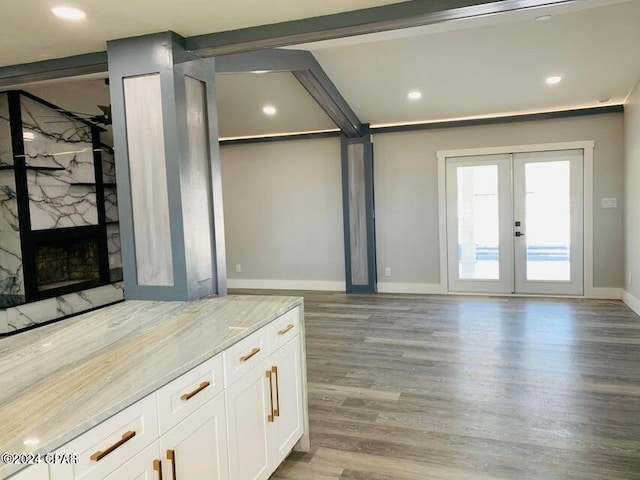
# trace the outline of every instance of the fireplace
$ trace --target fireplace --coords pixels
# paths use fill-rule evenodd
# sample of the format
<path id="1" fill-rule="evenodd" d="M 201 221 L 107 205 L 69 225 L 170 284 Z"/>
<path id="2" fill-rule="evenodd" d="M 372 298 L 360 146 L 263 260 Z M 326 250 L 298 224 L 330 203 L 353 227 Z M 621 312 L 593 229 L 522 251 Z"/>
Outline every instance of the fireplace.
<path id="1" fill-rule="evenodd" d="M 98 247 L 97 238 L 81 238 L 79 239 L 60 240 L 38 243 L 35 248 L 36 275 L 38 292 L 45 292 L 83 284 L 100 283 L 100 273 Z"/>

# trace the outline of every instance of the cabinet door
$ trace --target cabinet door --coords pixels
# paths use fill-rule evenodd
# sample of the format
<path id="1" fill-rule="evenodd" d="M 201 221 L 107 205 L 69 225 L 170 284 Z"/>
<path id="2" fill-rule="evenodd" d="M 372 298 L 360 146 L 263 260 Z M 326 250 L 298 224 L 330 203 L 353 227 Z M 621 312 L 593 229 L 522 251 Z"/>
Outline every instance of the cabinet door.
<path id="1" fill-rule="evenodd" d="M 104 480 L 162 480 L 161 466 L 160 455 L 158 442 L 157 441 L 125 463 L 111 474 L 104 478 Z"/>
<path id="2" fill-rule="evenodd" d="M 10 477 L 9 480 L 49 480 L 49 470 L 47 464 L 41 463 L 42 464 L 33 465 L 29 467 Z"/>
<path id="3" fill-rule="evenodd" d="M 300 339 L 299 335 L 290 340 L 268 359 L 273 371 L 276 416 L 274 423 L 269 425 L 271 431 L 272 465 L 274 470 L 285 458 L 302 435 L 303 431 L 303 412 L 301 358 Z"/>
<path id="4" fill-rule="evenodd" d="M 266 375 L 267 370 L 271 376 L 270 364 L 265 361 L 252 370 L 246 373 L 226 390 L 229 451 L 229 464 L 230 478 L 236 480 L 260 480 L 268 478 L 270 473 L 269 450 L 269 431 L 267 424 L 271 426 L 269 419 L 272 415 L 270 393 L 270 380 Z"/>
<path id="5" fill-rule="evenodd" d="M 165 480 L 229 480 L 226 432 L 225 403 L 224 393 L 215 397 L 173 428 L 160 439 L 160 447 L 163 458 L 163 472 Z"/>

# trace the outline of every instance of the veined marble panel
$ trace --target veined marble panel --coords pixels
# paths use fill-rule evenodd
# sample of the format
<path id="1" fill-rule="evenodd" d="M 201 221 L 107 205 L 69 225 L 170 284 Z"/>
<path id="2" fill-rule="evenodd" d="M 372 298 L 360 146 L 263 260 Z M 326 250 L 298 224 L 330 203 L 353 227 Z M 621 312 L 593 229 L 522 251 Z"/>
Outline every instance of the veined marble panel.
<path id="1" fill-rule="evenodd" d="M 8 328 L 8 315 L 6 310 L 2 309 L 1 311 L 0 309 L 0 333 L 5 333 L 9 331 Z"/>
<path id="2" fill-rule="evenodd" d="M 14 165 L 10 128 L 8 102 L 8 97 L 6 93 L 4 94 L 0 93 L 0 166 L 5 165 Z"/>
<path id="3" fill-rule="evenodd" d="M 95 187 L 77 186 L 70 185 L 64 186 L 53 186 L 36 185 L 29 183 L 29 199 L 32 230 L 38 230 L 98 224 L 96 191 Z"/>
<path id="4" fill-rule="evenodd" d="M 7 232 L 0 232 L 0 295 L 24 295 L 24 287 L 22 257 L 20 239 L 20 233 L 17 231 L 9 231 Z"/>
<path id="5" fill-rule="evenodd" d="M 123 283 L 119 282 L 86 290 L 9 308 L 0 311 L 0 334 L 15 331 L 88 310 L 119 301 L 124 299 Z"/>
<path id="6" fill-rule="evenodd" d="M 7 309 L 7 313 L 8 331 L 14 331 L 22 329 L 52 320 L 60 317 L 56 308 L 56 298 L 52 298 Z"/>
<path id="7" fill-rule="evenodd" d="M 122 267 L 121 249 L 120 230 L 118 224 L 107 225 L 107 244 L 109 259 L 109 267 L 110 269 Z"/>
<path id="8" fill-rule="evenodd" d="M 92 137 L 90 127 L 49 107 L 27 97 L 21 96 L 22 122 L 26 164 L 30 166 L 58 167 L 62 169 L 47 177 L 43 177 L 40 181 L 59 180 L 68 183 L 95 183 Z"/>
<path id="9" fill-rule="evenodd" d="M 119 220 L 118 210 L 117 191 L 114 187 L 104 187 L 105 203 L 105 214 L 107 222 L 114 222 Z"/>
<path id="10" fill-rule="evenodd" d="M 137 280 L 139 285 L 151 285 L 155 286 L 174 285 L 173 261 L 166 172 L 161 88 L 159 73 L 125 78 L 123 82 L 126 118 L 126 128 L 129 158 L 130 179 L 134 229 L 136 233 L 134 237 Z"/>
<path id="11" fill-rule="evenodd" d="M 116 175 L 115 158 L 113 154 L 110 150 L 103 148 L 102 151 L 102 159 L 103 181 L 105 183 L 116 183 Z"/>
<path id="12" fill-rule="evenodd" d="M 124 293 L 122 283 L 116 283 L 102 286 L 80 292 L 63 295 L 56 298 L 57 304 L 57 312 L 59 316 L 64 316 L 92 309 L 100 306 L 119 301 L 124 299 Z"/>
<path id="13" fill-rule="evenodd" d="M 19 223 L 14 171 L 10 170 L 5 171 L 0 171 L 0 232 L 5 231 L 19 231 Z"/>

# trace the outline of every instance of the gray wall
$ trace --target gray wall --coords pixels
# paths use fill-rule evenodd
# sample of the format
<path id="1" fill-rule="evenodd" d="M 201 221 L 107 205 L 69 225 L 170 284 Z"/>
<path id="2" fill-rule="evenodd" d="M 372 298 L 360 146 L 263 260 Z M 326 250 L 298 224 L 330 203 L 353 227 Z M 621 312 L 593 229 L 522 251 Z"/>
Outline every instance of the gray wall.
<path id="1" fill-rule="evenodd" d="M 625 125 L 625 166 L 624 170 L 625 186 L 625 276 L 624 289 L 637 299 L 640 299 L 640 171 L 640 81 L 629 97 L 625 109 L 624 119 Z M 629 275 L 633 275 L 633 283 L 629 284 Z"/>
<path id="2" fill-rule="evenodd" d="M 331 138 L 221 147 L 223 196 L 227 251 L 228 279 L 252 279 L 330 281 L 344 282 L 344 257 L 342 211 L 340 143 L 338 138 Z M 235 264 L 242 264 L 242 273 L 236 273 Z"/>
<path id="3" fill-rule="evenodd" d="M 600 208 L 600 197 L 616 197 L 622 205 L 623 131 L 623 116 L 619 113 L 611 114 L 529 122 L 432 130 L 418 132 L 374 135 L 374 148 L 378 266 L 378 281 L 385 282 L 439 284 L 439 265 L 437 151 L 468 148 L 590 140 L 595 140 L 594 161 L 594 287 L 621 287 L 623 265 L 622 253 L 623 243 L 623 217 L 622 208 L 604 210 Z M 391 267 L 392 277 L 384 277 L 384 267 Z"/>
<path id="4" fill-rule="evenodd" d="M 440 150 L 571 141 L 595 140 L 594 165 L 594 283 L 596 287 L 621 287 L 623 274 L 623 208 L 601 210 L 600 197 L 617 197 L 621 206 L 623 199 L 623 115 L 618 113 L 564 119 L 374 135 L 374 160 L 378 281 L 386 283 L 439 284 L 438 196 L 436 151 Z M 325 139 L 222 147 L 223 188 L 227 237 L 229 278 L 289 280 L 344 280 L 339 140 Z M 243 273 L 235 273 L 235 263 L 242 263 Z M 384 277 L 384 267 L 391 267 L 391 277 Z M 640 158 L 636 168 L 640 171 Z"/>

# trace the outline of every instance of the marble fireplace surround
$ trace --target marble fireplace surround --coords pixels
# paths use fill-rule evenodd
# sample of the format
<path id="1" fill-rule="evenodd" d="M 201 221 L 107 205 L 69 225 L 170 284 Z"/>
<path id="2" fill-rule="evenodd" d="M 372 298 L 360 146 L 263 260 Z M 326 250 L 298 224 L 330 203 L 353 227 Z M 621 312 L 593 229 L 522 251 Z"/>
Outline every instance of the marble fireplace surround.
<path id="1" fill-rule="evenodd" d="M 22 91 L 0 92 L 0 334 L 11 332 L 122 300 L 122 270 L 114 158 L 112 148 L 99 142 L 99 128 L 78 117 Z M 80 274 L 74 272 L 66 283 L 62 278 L 58 288 L 38 288 L 37 250 L 42 245 L 89 239 L 97 241 L 100 259 L 98 280 L 91 278 L 96 272 L 90 272 L 85 281 L 71 281 Z"/>

